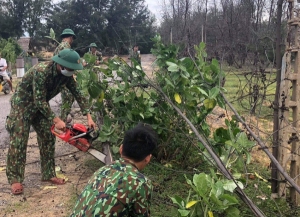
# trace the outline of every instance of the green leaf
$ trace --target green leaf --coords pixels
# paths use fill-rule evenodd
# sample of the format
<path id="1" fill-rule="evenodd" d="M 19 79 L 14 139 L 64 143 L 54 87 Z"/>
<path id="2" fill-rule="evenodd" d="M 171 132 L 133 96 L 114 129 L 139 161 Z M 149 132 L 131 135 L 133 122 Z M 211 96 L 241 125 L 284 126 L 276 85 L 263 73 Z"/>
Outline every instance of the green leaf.
<path id="1" fill-rule="evenodd" d="M 223 201 L 224 205 L 228 205 L 227 206 L 238 204 L 239 202 L 235 197 L 228 194 L 223 194 L 220 196 L 220 200 L 221 199 L 226 201 Z"/>
<path id="2" fill-rule="evenodd" d="M 90 73 L 90 81 L 98 81 L 98 77 L 96 73 L 92 71 Z"/>
<path id="3" fill-rule="evenodd" d="M 220 89 L 216 87 L 213 87 L 209 92 L 209 98 L 214 99 L 219 95 L 220 91 Z"/>
<path id="4" fill-rule="evenodd" d="M 113 103 L 124 102 L 124 95 L 121 95 L 115 98 L 113 98 Z"/>
<path id="5" fill-rule="evenodd" d="M 229 208 L 225 210 L 226 214 L 226 217 L 240 217 L 240 215 L 241 217 L 240 212 L 237 208 L 233 207 L 229 207 Z"/>
<path id="6" fill-rule="evenodd" d="M 205 99 L 203 103 L 205 108 L 208 109 L 206 110 L 213 109 L 216 105 L 216 100 L 212 99 Z"/>
<path id="7" fill-rule="evenodd" d="M 251 161 L 251 154 L 249 152 L 245 152 L 246 156 L 246 164 L 249 164 Z"/>
<path id="8" fill-rule="evenodd" d="M 144 119 L 144 115 L 141 113 L 138 114 Z"/>
<path id="9" fill-rule="evenodd" d="M 97 83 L 93 83 L 88 87 L 88 91 L 90 95 L 93 99 L 95 99 L 99 97 L 102 91 L 102 87 L 98 84 Z"/>
<path id="10" fill-rule="evenodd" d="M 191 211 L 187 210 L 178 209 L 178 213 L 179 212 L 181 216 L 188 216 L 190 212 Z"/>
<path id="11" fill-rule="evenodd" d="M 175 195 L 174 197 L 170 197 L 170 198 L 174 204 L 177 204 L 180 208 L 184 208 L 185 207 L 185 203 L 183 199 L 179 196 Z"/>
<path id="12" fill-rule="evenodd" d="M 177 66 L 169 66 L 168 69 L 168 71 L 173 72 L 178 72 L 179 71 L 179 67 Z"/>
<path id="13" fill-rule="evenodd" d="M 107 132 L 104 132 L 102 129 L 101 134 L 102 134 L 106 136 L 109 136 L 113 134 L 115 130 L 114 128 L 109 131 Z"/>
<path id="14" fill-rule="evenodd" d="M 171 81 L 169 79 L 165 78 L 166 83 L 172 87 L 175 88 L 175 87 Z"/>
<path id="15" fill-rule="evenodd" d="M 213 186 L 212 184 L 212 192 L 218 199 L 219 197 L 219 196 L 223 194 L 224 190 L 223 187 L 223 183 L 221 181 L 217 181 Z"/>
<path id="16" fill-rule="evenodd" d="M 55 33 L 53 29 L 51 27 L 50 30 L 50 37 L 53 39 L 55 39 Z"/>
<path id="17" fill-rule="evenodd" d="M 127 117 L 130 121 L 134 121 L 132 115 L 133 114 L 129 111 L 128 110 L 126 117 L 127 115 Z"/>
<path id="18" fill-rule="evenodd" d="M 112 152 L 115 154 L 119 153 L 119 147 L 115 145 L 113 145 L 112 148 Z"/>
<path id="19" fill-rule="evenodd" d="M 254 141 L 250 141 L 247 136 L 245 132 L 240 132 L 242 133 L 237 134 L 237 142 L 241 147 L 246 148 L 251 148 L 255 146 L 255 142 Z"/>
<path id="20" fill-rule="evenodd" d="M 194 63 L 192 59 L 188 57 L 184 57 L 186 58 L 182 58 L 181 61 L 182 65 L 187 69 L 185 70 L 189 72 L 192 71 L 194 67 Z"/>
<path id="21" fill-rule="evenodd" d="M 232 193 L 233 193 L 233 192 L 236 188 L 237 186 L 234 182 L 233 180 L 225 180 L 223 184 L 224 191 L 225 190 L 226 190 Z"/>
<path id="22" fill-rule="evenodd" d="M 175 63 L 174 62 L 166 61 L 166 64 L 169 66 L 177 66 L 175 67 L 179 66 Z"/>
<path id="23" fill-rule="evenodd" d="M 204 50 L 206 46 L 204 42 L 200 42 L 200 46 L 199 46 L 201 50 Z"/>
<path id="24" fill-rule="evenodd" d="M 210 196 L 210 200 L 214 203 L 214 207 L 220 210 L 223 210 L 227 208 L 228 206 L 222 204 L 224 203 L 215 196 L 217 195 L 211 194 Z"/>
<path id="25" fill-rule="evenodd" d="M 208 192 L 209 190 L 210 192 L 210 184 L 212 183 L 208 183 L 207 175 L 205 173 L 201 173 L 199 174 L 195 174 L 193 177 L 193 183 L 196 187 L 197 191 L 202 197 L 206 197 Z"/>

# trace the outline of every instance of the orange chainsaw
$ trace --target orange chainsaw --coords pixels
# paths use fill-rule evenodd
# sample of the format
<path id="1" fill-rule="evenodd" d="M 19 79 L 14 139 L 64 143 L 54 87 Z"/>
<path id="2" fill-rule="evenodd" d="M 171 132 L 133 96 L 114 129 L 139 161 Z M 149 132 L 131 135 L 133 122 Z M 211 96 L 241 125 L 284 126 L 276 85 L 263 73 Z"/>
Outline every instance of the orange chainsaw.
<path id="1" fill-rule="evenodd" d="M 92 147 L 91 144 L 99 135 L 100 134 L 95 134 L 97 135 L 93 136 L 91 134 L 94 130 L 93 128 L 89 129 L 88 127 L 88 129 L 82 124 L 81 124 L 76 123 L 71 126 L 66 126 L 66 131 L 61 133 L 56 131 L 55 129 L 55 125 L 54 124 L 51 128 L 52 135 L 53 134 L 61 139 L 66 142 L 74 146 L 79 149 L 79 150 L 84 152 L 88 152 L 96 158 L 102 162 L 106 164 L 106 155 Z"/>

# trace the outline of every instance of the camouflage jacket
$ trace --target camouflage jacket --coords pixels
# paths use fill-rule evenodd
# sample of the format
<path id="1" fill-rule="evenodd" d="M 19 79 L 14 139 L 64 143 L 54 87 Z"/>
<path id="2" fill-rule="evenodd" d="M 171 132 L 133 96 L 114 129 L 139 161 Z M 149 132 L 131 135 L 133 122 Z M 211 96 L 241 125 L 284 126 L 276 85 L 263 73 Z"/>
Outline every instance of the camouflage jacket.
<path id="1" fill-rule="evenodd" d="M 152 185 L 149 179 L 148 179 L 141 173 L 138 170 L 133 164 L 121 158 L 110 165 L 105 166 L 96 171 L 79 197 L 73 210 L 73 212 L 70 217 L 92 217 L 96 216 L 107 217 L 117 216 L 130 217 L 150 217 L 150 201 L 152 190 Z"/>
<path id="2" fill-rule="evenodd" d="M 66 86 L 74 96 L 80 106 L 81 110 L 84 115 L 89 112 L 88 102 L 86 98 L 80 91 L 73 77 L 68 77 L 61 74 L 56 71 L 56 64 L 52 62 L 41 62 L 33 67 L 27 71 L 22 79 L 18 84 L 15 92 L 10 101 L 15 104 L 14 105 L 18 104 L 22 108 L 24 108 L 24 118 L 29 118 L 38 111 L 40 112 L 51 121 L 54 119 L 55 115 L 51 109 L 48 101 L 58 94 Z"/>
<path id="3" fill-rule="evenodd" d="M 71 47 L 71 46 L 68 42 L 64 41 L 62 41 L 56 48 L 54 52 L 54 55 L 57 55 L 61 50 L 66 49 L 70 49 Z"/>
<path id="4" fill-rule="evenodd" d="M 133 51 L 132 50 L 131 58 L 135 59 L 140 65 L 141 63 L 141 58 L 140 54 L 136 51 L 137 52 Z"/>

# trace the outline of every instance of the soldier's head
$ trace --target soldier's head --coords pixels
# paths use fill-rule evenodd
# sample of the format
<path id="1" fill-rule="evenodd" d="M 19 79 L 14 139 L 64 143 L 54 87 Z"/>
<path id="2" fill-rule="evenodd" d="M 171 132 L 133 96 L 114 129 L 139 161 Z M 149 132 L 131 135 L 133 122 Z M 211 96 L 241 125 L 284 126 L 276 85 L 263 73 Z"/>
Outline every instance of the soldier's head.
<path id="1" fill-rule="evenodd" d="M 79 54 L 75 51 L 71 49 L 62 49 L 58 54 L 53 57 L 52 58 L 53 61 L 57 63 L 57 68 L 60 73 L 68 77 L 73 75 L 74 74 L 74 70 L 82 70 L 83 68 L 82 64 L 81 63 Z"/>
<path id="2" fill-rule="evenodd" d="M 95 52 L 97 50 L 97 46 L 96 43 L 91 43 L 89 46 L 92 52 Z"/>
<path id="3" fill-rule="evenodd" d="M 62 41 L 66 41 L 70 43 L 71 45 L 72 43 L 76 38 L 76 36 L 73 30 L 69 29 L 64 29 L 61 35 L 60 36 L 62 40 Z"/>
<path id="4" fill-rule="evenodd" d="M 137 167 L 141 170 L 142 169 L 149 163 L 152 156 L 152 154 L 157 145 L 158 140 L 156 132 L 154 131 L 150 125 L 140 123 L 132 129 L 125 132 L 123 143 L 120 148 L 120 152 L 122 157 L 127 158 L 135 162 Z"/>
<path id="5" fill-rule="evenodd" d="M 139 48 L 138 45 L 134 45 L 133 49 L 135 52 L 138 51 Z"/>

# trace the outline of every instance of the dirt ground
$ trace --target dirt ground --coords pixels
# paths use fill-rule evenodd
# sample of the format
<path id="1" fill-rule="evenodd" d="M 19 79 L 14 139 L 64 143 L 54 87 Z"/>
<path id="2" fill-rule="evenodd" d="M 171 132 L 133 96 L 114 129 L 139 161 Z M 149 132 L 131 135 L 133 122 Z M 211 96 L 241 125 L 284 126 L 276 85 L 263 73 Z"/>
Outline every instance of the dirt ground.
<path id="1" fill-rule="evenodd" d="M 24 185 L 24 194 L 16 196 L 12 195 L 11 192 L 10 186 L 7 181 L 5 171 L 6 161 L 5 163 L 9 142 L 5 140 L 5 147 L 0 149 L 0 217 L 55 217 L 62 217 L 69 216 L 71 210 L 74 205 L 77 193 L 79 194 L 95 170 L 95 168 L 89 168 L 85 162 L 89 161 L 94 158 L 88 154 L 79 151 L 74 147 L 58 139 L 56 143 L 56 152 L 55 157 L 57 166 L 61 168 L 62 173 L 68 180 L 65 185 L 53 185 L 50 183 L 41 181 L 41 177 L 39 153 L 39 149 L 37 144 L 36 133 L 32 131 L 29 138 L 27 150 L 27 156 Z M 152 76 L 154 56 L 150 55 L 142 55 L 142 65 L 144 70 L 148 76 Z M 125 55 L 123 58 L 128 62 L 128 59 Z"/>

